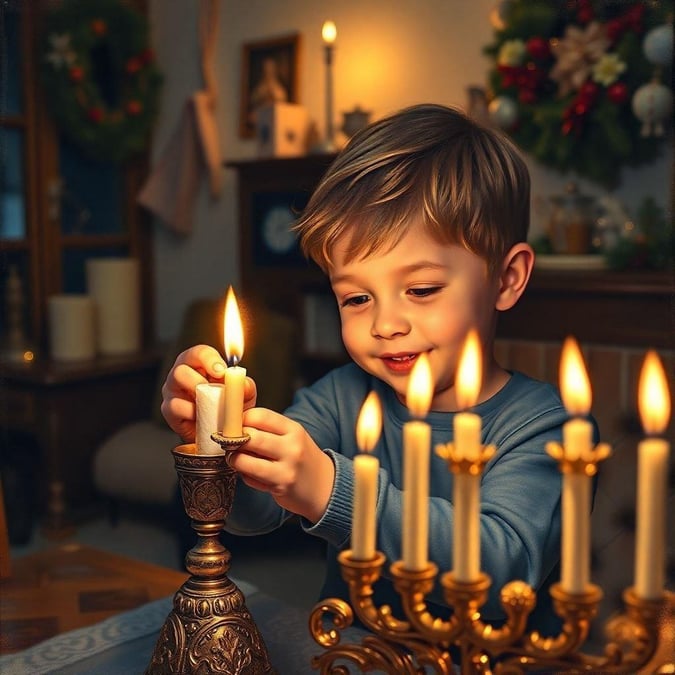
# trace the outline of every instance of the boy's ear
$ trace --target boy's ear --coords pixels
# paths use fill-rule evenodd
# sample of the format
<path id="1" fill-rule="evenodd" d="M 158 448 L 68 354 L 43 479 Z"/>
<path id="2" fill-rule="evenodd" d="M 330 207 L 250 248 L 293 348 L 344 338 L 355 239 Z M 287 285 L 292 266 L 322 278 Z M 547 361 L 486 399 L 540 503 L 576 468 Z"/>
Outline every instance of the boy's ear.
<path id="1" fill-rule="evenodd" d="M 524 292 L 530 277 L 534 264 L 535 255 L 531 246 L 523 241 L 514 245 L 508 252 L 504 258 L 499 279 L 499 289 L 495 305 L 497 311 L 505 311 L 514 306 Z"/>

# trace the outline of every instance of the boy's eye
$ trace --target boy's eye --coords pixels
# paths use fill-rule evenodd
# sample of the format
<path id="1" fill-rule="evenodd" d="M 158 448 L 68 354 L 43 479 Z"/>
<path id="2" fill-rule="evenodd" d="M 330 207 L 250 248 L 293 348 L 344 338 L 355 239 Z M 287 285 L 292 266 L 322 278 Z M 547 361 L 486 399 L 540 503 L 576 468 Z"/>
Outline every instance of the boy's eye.
<path id="1" fill-rule="evenodd" d="M 368 301 L 369 297 L 366 295 L 359 295 L 355 296 L 352 296 L 346 299 L 341 303 L 341 307 L 356 306 L 363 305 Z"/>
<path id="2" fill-rule="evenodd" d="M 434 294 L 440 291 L 442 287 L 440 286 L 431 286 L 427 287 L 418 287 L 410 288 L 408 292 L 415 297 L 426 297 Z"/>

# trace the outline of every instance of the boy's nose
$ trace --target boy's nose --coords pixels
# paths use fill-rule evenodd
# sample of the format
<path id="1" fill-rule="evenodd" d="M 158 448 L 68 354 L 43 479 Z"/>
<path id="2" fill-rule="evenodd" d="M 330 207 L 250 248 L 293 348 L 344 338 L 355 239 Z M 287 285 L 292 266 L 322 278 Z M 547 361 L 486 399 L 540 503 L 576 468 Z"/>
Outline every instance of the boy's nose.
<path id="1" fill-rule="evenodd" d="M 401 313 L 392 308 L 378 308 L 373 320 L 371 331 L 372 336 L 378 338 L 390 339 L 399 335 L 404 335 L 408 333 L 410 329 L 410 325 L 408 319 Z"/>

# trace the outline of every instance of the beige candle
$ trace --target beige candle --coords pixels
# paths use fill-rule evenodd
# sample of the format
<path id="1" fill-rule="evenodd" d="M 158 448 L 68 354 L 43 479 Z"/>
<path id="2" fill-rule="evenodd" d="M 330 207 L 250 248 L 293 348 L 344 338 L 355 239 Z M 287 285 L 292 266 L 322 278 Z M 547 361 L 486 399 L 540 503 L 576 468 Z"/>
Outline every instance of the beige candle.
<path id="1" fill-rule="evenodd" d="M 584 472 L 563 472 L 562 488 L 561 587 L 569 593 L 583 593 L 589 581 L 590 550 L 591 478 Z M 579 347 L 573 338 L 567 338 L 563 346 L 560 368 L 560 387 L 564 405 L 568 413 L 576 417 L 563 424 L 563 452 L 566 460 L 575 461 L 588 456 L 592 449 L 592 425 L 586 420 L 581 418 L 589 413 L 591 406 L 591 390 L 590 383 Z"/>
<path id="2" fill-rule="evenodd" d="M 402 554 L 404 568 L 410 570 L 422 570 L 428 565 L 428 515 L 431 427 L 420 419 L 415 419 L 404 424 L 403 433 L 404 450 Z M 415 364 L 408 382 L 406 403 L 412 415 L 421 419 L 427 415 L 433 393 L 432 375 L 427 355 L 422 353 Z"/>
<path id="3" fill-rule="evenodd" d="M 637 519 L 636 527 L 635 590 L 638 597 L 645 599 L 659 598 L 663 594 L 666 529 L 667 478 L 668 474 L 669 443 L 663 438 L 645 438 L 638 446 Z M 665 372 L 657 354 L 651 350 L 646 356 L 640 375 L 639 386 L 639 410 L 645 434 L 662 434 L 668 425 L 670 414 L 670 397 Z"/>
<path id="4" fill-rule="evenodd" d="M 376 535 L 376 517 L 379 465 L 377 457 L 367 454 L 375 448 L 381 432 L 382 420 L 381 405 L 376 393 L 372 391 L 364 402 L 358 418 L 356 432 L 358 445 L 362 453 L 354 457 L 354 492 L 351 539 L 351 557 L 356 560 L 371 560 L 375 557 Z"/>
<path id="5" fill-rule="evenodd" d="M 224 377 L 225 395 L 223 429 L 222 434 L 227 437 L 241 437 L 243 433 L 243 416 L 246 369 L 238 365 L 242 358 L 244 349 L 243 328 L 235 295 L 231 285 L 227 293 L 224 318 L 224 342 L 227 365 Z"/>
<path id="6" fill-rule="evenodd" d="M 480 474 L 457 473 L 454 477 L 453 499 L 454 511 L 453 546 L 453 572 L 458 581 L 471 582 L 480 576 Z M 455 388 L 457 401 L 460 408 L 468 408 L 476 404 L 480 391 L 482 375 L 482 360 L 480 342 L 476 331 L 471 331 L 468 335 L 461 354 L 457 371 Z M 455 457 L 474 461 L 479 458 L 481 450 L 481 418 L 474 413 L 460 412 L 455 415 L 453 424 Z"/>

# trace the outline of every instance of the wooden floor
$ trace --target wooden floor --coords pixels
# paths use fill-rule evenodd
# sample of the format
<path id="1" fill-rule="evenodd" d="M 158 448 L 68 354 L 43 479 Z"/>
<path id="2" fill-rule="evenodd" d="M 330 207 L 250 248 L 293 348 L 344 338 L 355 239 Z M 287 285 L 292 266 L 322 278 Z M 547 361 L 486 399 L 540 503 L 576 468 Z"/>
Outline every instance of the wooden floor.
<path id="1" fill-rule="evenodd" d="M 16 652 L 60 633 L 93 624 L 118 613 L 175 593 L 187 578 L 188 574 L 76 544 L 68 544 L 11 560 L 11 577 L 0 580 L 0 654 Z"/>

